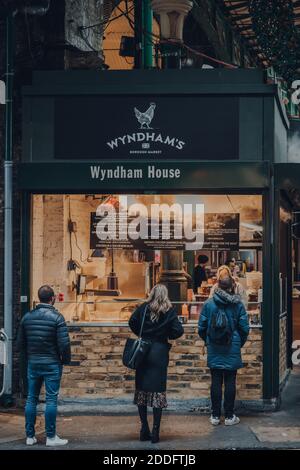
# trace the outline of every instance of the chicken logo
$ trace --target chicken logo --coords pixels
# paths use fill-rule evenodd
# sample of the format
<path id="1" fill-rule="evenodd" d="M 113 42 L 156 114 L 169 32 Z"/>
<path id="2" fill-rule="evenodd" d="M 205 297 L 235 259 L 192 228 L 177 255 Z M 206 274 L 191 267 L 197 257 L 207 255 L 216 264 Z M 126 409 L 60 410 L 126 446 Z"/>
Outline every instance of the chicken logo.
<path id="1" fill-rule="evenodd" d="M 113 138 L 106 142 L 111 151 L 120 150 L 120 148 L 130 145 L 129 154 L 135 155 L 138 154 L 147 154 L 152 156 L 164 153 L 162 147 L 164 145 L 172 147 L 177 150 L 181 151 L 185 145 L 185 141 L 177 137 L 166 135 L 156 129 L 156 131 L 149 132 L 147 131 L 156 128 L 150 126 L 154 117 L 156 107 L 157 107 L 156 103 L 150 101 L 148 109 L 142 112 L 135 107 L 129 108 L 134 110 L 134 114 L 139 124 L 140 124 L 138 132 L 125 133 Z"/>
<path id="2" fill-rule="evenodd" d="M 156 107 L 156 103 L 150 103 L 150 105 L 148 109 L 144 112 L 140 112 L 136 107 L 134 109 L 135 115 L 137 119 L 140 124 L 140 129 L 152 129 L 150 126 L 152 120 L 154 116 L 154 111 Z"/>

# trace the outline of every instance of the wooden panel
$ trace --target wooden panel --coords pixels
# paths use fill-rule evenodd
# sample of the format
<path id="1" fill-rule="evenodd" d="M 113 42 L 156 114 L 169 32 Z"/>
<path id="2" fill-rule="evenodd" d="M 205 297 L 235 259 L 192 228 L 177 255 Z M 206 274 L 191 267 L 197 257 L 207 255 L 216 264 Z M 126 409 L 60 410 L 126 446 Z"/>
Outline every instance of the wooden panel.
<path id="1" fill-rule="evenodd" d="M 293 340 L 295 340 L 300 339 L 300 299 L 293 299 Z"/>

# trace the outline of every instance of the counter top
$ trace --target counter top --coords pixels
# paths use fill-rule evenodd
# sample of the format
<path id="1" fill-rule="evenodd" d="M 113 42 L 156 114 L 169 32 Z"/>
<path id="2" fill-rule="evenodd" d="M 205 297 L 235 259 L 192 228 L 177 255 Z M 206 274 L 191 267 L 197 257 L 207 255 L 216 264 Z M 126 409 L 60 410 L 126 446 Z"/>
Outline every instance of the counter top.
<path id="1" fill-rule="evenodd" d="M 114 322 L 116 323 L 110 322 L 67 322 L 67 326 L 68 328 L 79 327 L 92 327 L 90 328 L 97 327 L 118 327 L 129 328 L 128 324 L 123 322 Z M 183 324 L 184 328 L 187 327 L 197 327 L 198 323 L 197 321 L 190 321 L 187 323 Z M 262 329 L 262 325 L 260 324 L 256 324 L 258 325 L 250 325 L 250 329 Z"/>

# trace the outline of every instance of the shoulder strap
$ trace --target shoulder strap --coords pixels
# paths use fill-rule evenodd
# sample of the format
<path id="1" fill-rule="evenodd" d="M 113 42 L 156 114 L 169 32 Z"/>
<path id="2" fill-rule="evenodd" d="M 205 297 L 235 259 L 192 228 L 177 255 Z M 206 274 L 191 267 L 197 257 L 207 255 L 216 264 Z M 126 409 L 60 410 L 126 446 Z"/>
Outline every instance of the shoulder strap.
<path id="1" fill-rule="evenodd" d="M 141 338 L 142 334 L 142 332 L 144 324 L 146 313 L 148 306 L 148 305 L 147 303 L 144 309 L 142 320 L 142 321 L 139 334 L 139 338 Z"/>

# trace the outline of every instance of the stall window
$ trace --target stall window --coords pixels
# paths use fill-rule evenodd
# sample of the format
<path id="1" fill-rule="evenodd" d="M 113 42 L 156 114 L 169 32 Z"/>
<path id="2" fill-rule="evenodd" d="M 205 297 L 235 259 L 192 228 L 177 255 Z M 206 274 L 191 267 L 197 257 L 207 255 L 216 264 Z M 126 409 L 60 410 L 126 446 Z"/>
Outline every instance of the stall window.
<path id="1" fill-rule="evenodd" d="M 263 235 L 262 212 L 262 195 L 174 195 L 62 194 L 32 195 L 31 272 L 31 305 L 38 303 L 37 294 L 38 288 L 43 284 L 52 285 L 57 295 L 57 306 L 68 322 L 113 323 L 126 322 L 137 305 L 146 299 L 152 287 L 159 282 L 163 282 L 168 286 L 170 297 L 182 321 L 197 322 L 203 304 L 215 287 L 218 268 L 226 263 L 244 291 L 244 300 L 253 324 L 260 325 L 260 304 L 262 297 L 262 243 Z M 198 247 L 189 242 L 189 237 L 197 223 L 200 209 L 202 210 L 202 244 Z M 160 215 L 154 232 L 149 231 L 149 219 L 153 220 L 153 206 Z M 138 232 L 147 233 L 146 240 L 127 236 L 134 229 Z M 110 207 L 116 219 L 111 219 L 109 211 L 99 211 L 99 207 Z M 170 225 L 164 225 L 165 216 L 162 207 L 170 217 Z M 114 235 L 105 239 L 103 233 L 108 228 Z M 182 221 L 182 232 L 178 231 L 178 220 Z"/>

